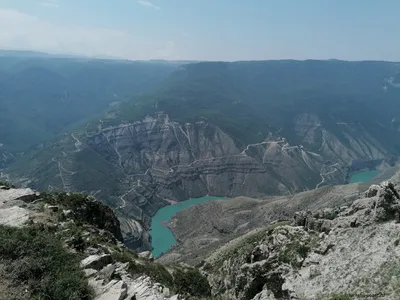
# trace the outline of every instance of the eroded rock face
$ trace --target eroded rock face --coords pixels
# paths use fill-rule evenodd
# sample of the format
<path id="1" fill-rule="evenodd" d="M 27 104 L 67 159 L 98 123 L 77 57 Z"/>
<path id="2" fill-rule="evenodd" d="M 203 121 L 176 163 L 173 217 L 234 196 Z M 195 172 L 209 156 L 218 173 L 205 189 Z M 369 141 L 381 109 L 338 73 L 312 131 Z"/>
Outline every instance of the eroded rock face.
<path id="1" fill-rule="evenodd" d="M 77 216 L 101 229 L 108 231 L 116 238 L 120 241 L 123 241 L 123 239 L 120 227 L 120 223 L 118 219 L 111 208 L 105 205 L 100 202 L 93 199 L 93 201 L 89 201 L 80 207 L 74 210 L 74 214 Z"/>
<path id="2" fill-rule="evenodd" d="M 132 191 L 125 199 L 132 200 L 136 203 L 142 203 L 150 194 L 143 194 L 147 188 L 155 188 L 158 196 L 169 199 L 183 200 L 208 194 L 233 196 L 238 195 L 258 196 L 270 192 L 287 192 L 292 191 L 305 184 L 301 175 L 318 172 L 321 165 L 320 159 L 298 147 L 290 147 L 283 140 L 263 142 L 245 147 L 237 146 L 232 138 L 217 127 L 204 121 L 194 123 L 180 124 L 169 119 L 168 115 L 161 113 L 154 117 L 149 117 L 142 121 L 121 126 L 106 128 L 99 133 L 87 138 L 87 144 L 105 157 L 109 161 L 123 169 L 126 175 L 134 176 L 141 181 L 141 186 L 136 187 L 137 195 Z M 269 167 L 280 174 L 285 173 L 287 180 L 283 186 L 279 179 L 272 175 Z M 287 165 L 291 165 L 291 169 L 285 169 Z M 303 160 L 303 156 L 307 160 L 307 164 Z"/>
<path id="3" fill-rule="evenodd" d="M 52 161 L 33 167 L 29 176 L 34 183 L 49 185 L 71 191 L 87 191 L 96 195 L 105 202 L 114 207 L 121 221 L 125 240 L 128 245 L 140 251 L 149 250 L 150 245 L 148 232 L 151 218 L 157 210 L 173 201 L 177 201 L 209 195 L 234 197 L 239 196 L 259 197 L 272 194 L 277 195 L 285 195 L 326 185 L 344 183 L 346 179 L 346 167 L 354 160 L 382 159 L 389 154 L 374 137 L 361 128 L 343 126 L 340 137 L 324 128 L 320 118 L 314 114 L 300 114 L 292 120 L 297 143 L 291 145 L 284 137 L 270 136 L 254 144 L 242 145 L 232 137 L 213 124 L 213 120 L 206 120 L 190 123 L 180 124 L 170 119 L 168 115 L 162 112 L 158 112 L 139 121 L 112 126 L 99 125 L 98 129 L 84 134 L 65 137 L 56 147 L 60 147 Z M 42 179 L 44 171 L 48 172 L 55 172 L 50 184 L 48 178 Z M 103 181 L 111 180 L 108 186 L 104 186 Z"/>
<path id="4" fill-rule="evenodd" d="M 89 279 L 89 284 L 94 288 L 96 295 L 96 300 L 129 300 L 133 299 L 140 300 L 169 300 L 178 299 L 176 295 L 172 296 L 169 289 L 156 282 L 147 276 L 140 276 L 134 279 L 128 272 L 128 263 L 124 264 L 119 262 L 114 262 L 103 266 L 103 268 L 97 271 L 92 269 L 84 269 Z"/>
<path id="5" fill-rule="evenodd" d="M 237 242 L 230 249 L 218 252 L 207 260 L 203 268 L 207 271 L 215 293 L 222 293 L 230 299 L 329 299 L 333 295 L 352 295 L 350 299 L 359 299 L 371 297 L 375 299 L 396 299 L 400 296 L 397 275 L 400 270 L 400 263 L 398 259 L 400 252 L 400 226 L 398 216 L 400 211 L 398 189 L 392 182 L 384 182 L 379 185 L 372 186 L 366 193 L 367 198 L 356 200 L 351 206 L 334 209 L 326 209 L 312 213 L 308 211 L 296 213 L 292 226 L 287 225 L 266 229 Z M 214 269 L 213 265 L 222 266 Z"/>
<path id="6" fill-rule="evenodd" d="M 127 176 L 131 176 L 120 209 L 123 218 L 130 218 L 134 215 L 146 229 L 150 218 L 158 208 L 168 203 L 163 199 L 182 200 L 208 195 L 218 195 L 232 197 L 242 195 L 256 197 L 268 194 L 283 194 L 321 186 L 328 183 L 343 182 L 346 176 L 343 163 L 348 164 L 354 159 L 382 158 L 386 153 L 372 137 L 363 137 L 361 142 L 355 141 L 353 136 L 347 136 L 354 147 L 347 147 L 341 141 L 321 127 L 321 122 L 316 115 L 299 116 L 294 122 L 297 133 L 303 140 L 305 144 L 314 147 L 319 142 L 319 138 L 322 134 L 321 153 L 315 153 L 302 146 L 290 145 L 283 139 L 273 139 L 246 146 L 238 146 L 231 137 L 209 122 L 203 121 L 195 123 L 180 124 L 169 119 L 168 115 L 160 113 L 152 117 L 148 117 L 142 121 L 115 127 L 105 128 L 98 133 L 87 138 L 86 144 L 122 170 Z M 135 238 L 132 242 L 136 247 L 138 238 L 142 240 L 146 237 L 134 230 L 128 235 Z M 324 162 L 330 161 L 329 165 Z"/>
<path id="7" fill-rule="evenodd" d="M 329 233 L 332 227 L 332 220 L 337 217 L 337 216 L 348 207 L 342 207 L 334 209 L 328 208 L 322 209 L 312 213 L 311 211 L 304 211 L 296 212 L 294 216 L 293 225 L 298 226 L 302 226 L 305 230 L 310 231 L 308 230 L 319 232 Z"/>
<path id="8" fill-rule="evenodd" d="M 218 272 L 219 276 L 210 275 L 209 278 L 216 293 L 222 293 L 230 299 L 264 299 L 256 296 L 265 289 L 268 290 L 268 297 L 273 297 L 270 299 L 282 299 L 285 295 L 281 287 L 285 280 L 285 276 L 291 272 L 292 268 L 299 268 L 310 250 L 310 245 L 318 236 L 311 235 L 301 227 L 283 226 L 279 226 L 266 231 L 257 237 L 261 240 L 257 240 L 250 244 L 244 241 L 245 247 L 231 254 L 236 253 L 236 254 L 222 262 L 222 266 Z"/>

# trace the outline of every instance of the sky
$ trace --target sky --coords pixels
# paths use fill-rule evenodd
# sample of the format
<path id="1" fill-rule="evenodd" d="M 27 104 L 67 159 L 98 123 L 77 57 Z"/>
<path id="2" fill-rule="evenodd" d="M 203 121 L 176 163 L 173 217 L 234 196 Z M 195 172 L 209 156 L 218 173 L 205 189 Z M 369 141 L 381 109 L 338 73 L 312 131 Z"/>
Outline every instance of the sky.
<path id="1" fill-rule="evenodd" d="M 400 61 L 400 0 L 394 0 L 130 0 L 0 0 L 0 49 L 11 49 L 41 51 L 50 53 L 83 55 L 93 57 L 107 57 L 137 60 L 159 59 L 176 60 L 202 60 L 221 61 L 283 59 L 315 59 L 378 60 Z"/>

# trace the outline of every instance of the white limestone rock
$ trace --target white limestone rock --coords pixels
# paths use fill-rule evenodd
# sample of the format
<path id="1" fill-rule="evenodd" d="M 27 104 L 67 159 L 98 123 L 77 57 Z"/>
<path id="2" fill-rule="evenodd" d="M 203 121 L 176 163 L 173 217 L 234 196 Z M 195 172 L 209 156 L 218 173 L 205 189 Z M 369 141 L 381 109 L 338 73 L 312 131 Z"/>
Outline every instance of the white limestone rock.
<path id="1" fill-rule="evenodd" d="M 103 254 L 101 255 L 91 255 L 82 260 L 80 265 L 82 269 L 92 268 L 90 269 L 100 270 L 112 262 L 112 257 L 108 254 Z"/>
<path id="2" fill-rule="evenodd" d="M 151 259 L 153 259 L 153 256 L 151 252 L 149 251 L 144 251 L 139 253 L 138 252 L 138 256 L 142 258 Z"/>
<path id="3" fill-rule="evenodd" d="M 0 207 L 4 206 L 5 205 L 9 202 L 15 200 L 31 199 L 36 198 L 40 195 L 31 189 L 27 188 L 24 189 L 7 189 L 9 190 L 0 189 Z"/>
<path id="4" fill-rule="evenodd" d="M 15 206 L 8 208 L 0 209 L 0 224 L 3 225 L 11 226 L 16 227 L 22 227 L 29 219 L 29 217 L 30 211 L 24 208 L 23 208 Z"/>

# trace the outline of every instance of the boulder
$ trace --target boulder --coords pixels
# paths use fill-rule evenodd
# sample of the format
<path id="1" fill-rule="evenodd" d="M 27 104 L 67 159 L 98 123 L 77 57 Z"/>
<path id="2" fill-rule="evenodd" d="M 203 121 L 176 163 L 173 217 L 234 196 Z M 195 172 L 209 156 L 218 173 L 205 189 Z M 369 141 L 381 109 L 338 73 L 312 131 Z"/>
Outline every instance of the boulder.
<path id="1" fill-rule="evenodd" d="M 84 269 L 85 277 L 91 277 L 96 274 L 97 274 L 97 271 L 93 269 Z"/>
<path id="2" fill-rule="evenodd" d="M 10 201 L 17 200 L 25 201 L 37 199 L 39 197 L 37 193 L 32 190 L 32 189 L 27 188 L 25 189 L 16 189 L 0 190 L 0 206 Z"/>
<path id="3" fill-rule="evenodd" d="M 29 219 L 29 213 L 31 213 L 27 209 L 15 206 L 8 208 L 0 209 L 0 224 L 9 226 L 20 227 L 24 225 Z"/>
<path id="4" fill-rule="evenodd" d="M 63 214 L 65 218 L 66 217 L 67 218 L 72 216 L 73 215 L 73 211 L 71 210 L 63 210 Z"/>
<path id="5" fill-rule="evenodd" d="M 86 258 L 82 260 L 80 266 L 84 269 L 89 268 L 97 270 L 100 270 L 109 264 L 112 263 L 112 259 L 110 255 L 108 254 L 105 254 L 101 255 L 91 255 Z"/>
<path id="6" fill-rule="evenodd" d="M 378 193 L 382 188 L 380 185 L 372 184 L 374 185 L 371 185 L 365 193 L 365 197 L 370 198 L 376 196 Z"/>
<path id="7" fill-rule="evenodd" d="M 293 225 L 298 226 L 306 226 L 307 220 L 308 219 L 311 217 L 312 217 L 312 215 L 311 211 L 299 211 L 294 214 L 294 220 Z"/>
<path id="8" fill-rule="evenodd" d="M 106 280 L 110 280 L 115 272 L 117 267 L 116 264 L 109 264 L 103 268 L 99 271 L 99 278 L 105 279 Z"/>
<path id="9" fill-rule="evenodd" d="M 153 256 L 151 252 L 149 251 L 145 251 L 138 253 L 138 256 L 142 258 L 153 259 Z"/>
<path id="10" fill-rule="evenodd" d="M 330 220 L 323 220 L 323 221 L 321 225 L 320 231 L 325 233 L 329 233 L 332 228 L 332 221 Z"/>
<path id="11" fill-rule="evenodd" d="M 127 288 L 126 283 L 120 280 L 119 281 L 115 280 L 110 281 L 107 285 L 103 287 L 99 287 L 96 291 L 96 287 L 95 289 L 95 293 L 99 295 L 94 299 L 97 300 L 122 300 L 126 299 L 127 293 Z"/>

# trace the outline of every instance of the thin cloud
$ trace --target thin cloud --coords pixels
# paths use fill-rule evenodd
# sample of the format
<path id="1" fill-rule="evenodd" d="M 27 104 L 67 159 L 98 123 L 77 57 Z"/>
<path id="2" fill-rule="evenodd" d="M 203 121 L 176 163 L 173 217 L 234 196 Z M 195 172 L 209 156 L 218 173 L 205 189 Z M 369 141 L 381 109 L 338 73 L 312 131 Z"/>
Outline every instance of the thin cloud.
<path id="1" fill-rule="evenodd" d="M 59 6 L 59 4 L 57 0 L 43 0 L 38 3 L 42 6 L 53 8 L 58 8 Z"/>
<path id="2" fill-rule="evenodd" d="M 39 18 L 35 16 L 24 13 L 17 10 L 0 8 L 0 28 L 7 28 L 7 30 L 0 30 L 0 49 L 19 50 L 29 50 L 60 54 L 69 54 L 82 55 L 92 57 L 108 57 L 140 60 L 155 59 L 176 59 L 175 43 L 172 41 L 168 41 L 162 44 L 156 40 L 149 39 L 145 41 L 139 39 L 136 35 L 134 31 L 123 31 L 104 28 L 97 28 L 61 25 L 52 23 Z"/>
<path id="3" fill-rule="evenodd" d="M 162 8 L 158 6 L 149 1 L 143 0 L 138 0 L 137 3 L 143 6 L 150 7 L 156 9 L 160 9 Z"/>

